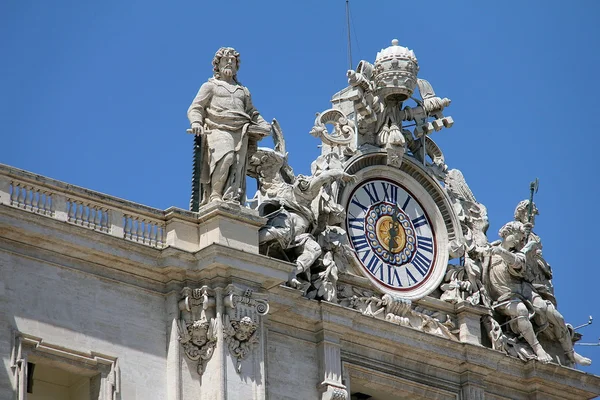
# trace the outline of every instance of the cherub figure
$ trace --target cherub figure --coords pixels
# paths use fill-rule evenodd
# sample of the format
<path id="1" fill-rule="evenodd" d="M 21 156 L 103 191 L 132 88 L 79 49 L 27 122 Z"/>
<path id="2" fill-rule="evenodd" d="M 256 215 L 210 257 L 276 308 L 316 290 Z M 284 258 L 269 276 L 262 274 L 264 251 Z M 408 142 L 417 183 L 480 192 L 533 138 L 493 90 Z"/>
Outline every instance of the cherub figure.
<path id="1" fill-rule="evenodd" d="M 253 321 L 249 316 L 245 316 L 239 320 L 231 320 L 227 314 L 225 317 L 224 330 L 224 338 L 232 355 L 237 359 L 237 364 L 236 368 L 239 373 L 241 370 L 241 360 L 245 359 L 252 350 L 253 346 L 259 342 L 258 333 L 258 324 Z"/>

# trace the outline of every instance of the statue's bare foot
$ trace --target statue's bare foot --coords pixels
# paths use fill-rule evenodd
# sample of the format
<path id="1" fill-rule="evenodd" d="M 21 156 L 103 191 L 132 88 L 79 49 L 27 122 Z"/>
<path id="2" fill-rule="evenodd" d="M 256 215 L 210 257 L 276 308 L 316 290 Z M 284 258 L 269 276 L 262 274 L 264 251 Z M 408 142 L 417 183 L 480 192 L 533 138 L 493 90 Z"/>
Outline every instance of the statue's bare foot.
<path id="1" fill-rule="evenodd" d="M 572 355 L 573 361 L 577 364 L 581 366 L 587 366 L 591 365 L 592 362 L 590 358 L 584 357 L 573 351 Z"/>
<path id="2" fill-rule="evenodd" d="M 209 199 L 209 202 L 219 201 L 223 200 L 222 199 L 220 195 L 216 193 L 212 193 Z"/>
<path id="3" fill-rule="evenodd" d="M 302 283 L 295 277 L 289 279 L 288 283 L 290 287 L 298 289 L 302 286 Z"/>
<path id="4" fill-rule="evenodd" d="M 533 349 L 537 356 L 538 361 L 539 361 L 544 364 L 545 364 L 549 363 L 553 361 L 552 357 L 547 353 L 539 343 L 537 343 L 533 346 Z"/>

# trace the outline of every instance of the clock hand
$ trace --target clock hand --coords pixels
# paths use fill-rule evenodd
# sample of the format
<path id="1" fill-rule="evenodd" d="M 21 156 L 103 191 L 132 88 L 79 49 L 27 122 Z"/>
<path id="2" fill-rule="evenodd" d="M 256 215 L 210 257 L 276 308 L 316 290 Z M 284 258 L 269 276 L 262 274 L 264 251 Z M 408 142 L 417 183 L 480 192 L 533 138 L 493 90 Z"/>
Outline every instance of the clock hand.
<path id="1" fill-rule="evenodd" d="M 391 256 L 392 251 L 396 246 L 395 240 L 398 233 L 398 223 L 399 225 L 398 215 L 399 209 L 397 204 L 395 204 L 394 207 L 392 217 L 392 226 L 389 231 L 390 235 L 389 243 L 388 244 L 390 255 Z"/>

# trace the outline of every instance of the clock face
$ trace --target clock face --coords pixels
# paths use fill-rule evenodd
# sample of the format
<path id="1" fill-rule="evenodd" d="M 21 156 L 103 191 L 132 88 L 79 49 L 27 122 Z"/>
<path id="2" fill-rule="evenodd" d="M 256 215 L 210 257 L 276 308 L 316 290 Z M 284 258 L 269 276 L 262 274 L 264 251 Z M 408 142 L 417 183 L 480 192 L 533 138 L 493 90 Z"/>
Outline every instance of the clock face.
<path id="1" fill-rule="evenodd" d="M 436 262 L 437 244 L 435 232 L 430 217 L 418 199 L 404 185 L 388 179 L 372 178 L 359 183 L 350 194 L 346 206 L 347 213 L 346 228 L 350 242 L 364 274 L 379 287 L 386 291 L 405 297 L 412 298 L 411 293 L 418 292 L 423 295 L 422 287 L 430 280 Z"/>

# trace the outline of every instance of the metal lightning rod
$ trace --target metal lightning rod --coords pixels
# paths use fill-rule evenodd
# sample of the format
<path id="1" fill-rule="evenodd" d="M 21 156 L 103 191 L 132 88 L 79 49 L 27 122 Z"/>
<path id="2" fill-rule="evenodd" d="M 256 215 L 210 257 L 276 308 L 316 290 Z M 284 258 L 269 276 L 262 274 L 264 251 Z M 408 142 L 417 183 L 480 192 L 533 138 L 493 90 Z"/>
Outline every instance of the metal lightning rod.
<path id="1" fill-rule="evenodd" d="M 350 17 L 349 0 L 346 0 L 346 13 L 347 31 L 348 51 L 349 69 L 351 70 L 353 69 L 352 56 L 351 44 L 350 23 Z"/>

